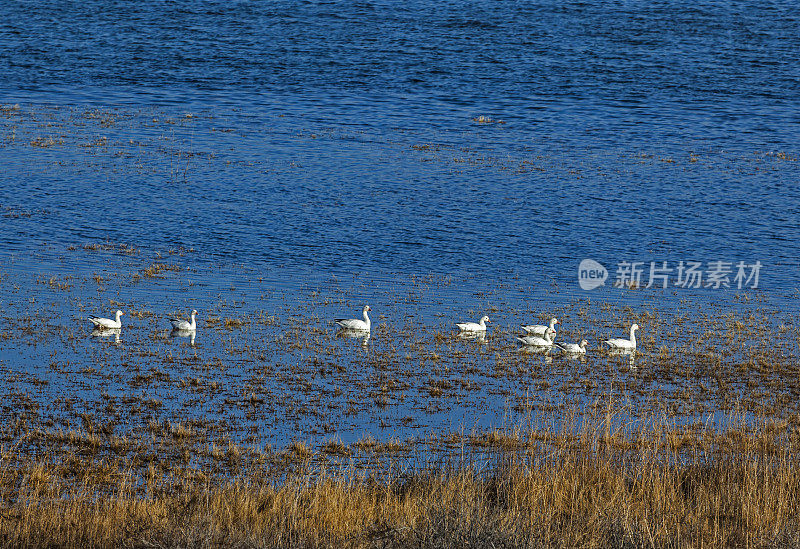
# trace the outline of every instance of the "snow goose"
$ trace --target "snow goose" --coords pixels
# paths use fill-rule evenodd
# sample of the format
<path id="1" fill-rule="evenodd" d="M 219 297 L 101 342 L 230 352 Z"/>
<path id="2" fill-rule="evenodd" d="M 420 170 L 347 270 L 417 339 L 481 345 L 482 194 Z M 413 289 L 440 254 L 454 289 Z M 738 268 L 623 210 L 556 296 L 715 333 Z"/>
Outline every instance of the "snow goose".
<path id="1" fill-rule="evenodd" d="M 552 318 L 550 322 L 549 326 L 543 325 L 523 325 L 522 328 L 527 334 L 531 335 L 544 336 L 547 330 L 553 330 L 553 339 L 555 339 L 555 324 L 559 322 L 556 318 Z"/>
<path id="2" fill-rule="evenodd" d="M 121 328 L 121 322 L 120 317 L 125 314 L 121 310 L 117 310 L 115 314 L 115 320 L 93 316 L 89 316 L 88 319 L 96 328 L 101 330 L 110 329 L 117 329 Z"/>
<path id="3" fill-rule="evenodd" d="M 168 319 L 172 326 L 173 330 L 177 330 L 192 331 L 196 329 L 196 322 L 195 318 L 198 313 L 196 310 L 192 310 L 191 315 L 191 322 L 186 321 L 186 320 L 171 318 Z"/>
<path id="4" fill-rule="evenodd" d="M 369 332 L 371 327 L 371 321 L 367 313 L 372 309 L 366 304 L 363 309 L 363 320 L 359 319 L 335 319 L 335 323 L 342 328 L 346 330 L 351 330 L 365 332 Z"/>
<path id="5" fill-rule="evenodd" d="M 630 339 L 619 338 L 606 340 L 605 343 L 609 345 L 612 349 L 619 350 L 632 350 L 636 349 L 635 331 L 639 329 L 638 324 L 633 324 L 630 329 Z"/>
<path id="6" fill-rule="evenodd" d="M 516 340 L 526 345 L 541 347 L 551 347 L 553 343 L 552 337 L 555 331 L 549 328 L 547 328 L 544 333 L 544 337 L 532 336 L 517 337 Z"/>
<path id="7" fill-rule="evenodd" d="M 483 316 L 478 323 L 471 322 L 461 323 L 456 324 L 462 332 L 486 332 L 486 323 L 490 321 L 488 316 Z"/>
<path id="8" fill-rule="evenodd" d="M 586 346 L 588 343 L 588 341 L 584 339 L 577 343 L 565 343 L 567 344 L 556 343 L 555 345 L 563 351 L 567 353 L 574 354 L 586 354 Z"/>

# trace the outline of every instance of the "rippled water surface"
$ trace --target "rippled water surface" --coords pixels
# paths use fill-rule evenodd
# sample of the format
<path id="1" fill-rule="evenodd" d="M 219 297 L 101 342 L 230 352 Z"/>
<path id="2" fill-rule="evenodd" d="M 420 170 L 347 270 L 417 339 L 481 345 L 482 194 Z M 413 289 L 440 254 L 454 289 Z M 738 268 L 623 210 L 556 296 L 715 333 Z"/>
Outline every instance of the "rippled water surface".
<path id="1" fill-rule="evenodd" d="M 790 378 L 797 365 L 800 215 L 800 18 L 791 2 L 600 3 L 434 2 L 153 2 L 91 1 L 80 4 L 13 2 L 0 7 L 0 310 L 8 326 L 0 350 L 8 396 L 29 395 L 42 406 L 39 417 L 73 424 L 78 410 L 96 411 L 136 395 L 141 410 L 124 419 L 135 432 L 153 418 L 212 418 L 237 437 L 275 442 L 337 433 L 349 441 L 373 430 L 412 438 L 433 429 L 496 425 L 531 397 L 543 406 L 594 402 L 600 395 L 621 394 L 640 407 L 658 400 L 691 417 L 730 409 L 732 401 L 752 395 L 753 375 L 775 390 L 768 403 L 778 410 L 796 389 Z M 518 352 L 518 324 L 545 320 L 560 317 L 563 341 L 590 338 L 590 356 L 582 363 Z M 604 338 L 624 335 L 632 321 L 642 325 L 639 364 L 594 353 Z M 357 313 L 368 302 L 377 327 L 369 340 L 337 338 L 329 319 Z M 128 312 L 120 339 L 90 337 L 85 315 L 110 314 L 118 307 Z M 196 343 L 169 337 L 166 316 L 202 311 Z M 609 269 L 606 286 L 586 292 L 578 284 L 578 264 L 589 257 Z M 460 340 L 452 323 L 476 319 L 485 312 L 493 318 L 487 342 Z M 699 289 L 675 286 L 678 264 L 699 261 L 704 277 Z M 613 288 L 621 261 L 642 263 L 640 288 Z M 757 288 L 735 281 L 737 263 L 762 264 Z M 670 267 L 670 288 L 647 288 L 651 263 Z M 708 287 L 708 271 L 716 260 L 729 264 L 728 287 Z M 62 411 L 52 400 L 68 387 L 81 403 Z M 732 380 L 720 385 L 710 365 L 724 368 Z M 685 409 L 688 392 L 700 390 L 697 409 Z M 759 368 L 768 359 L 784 365 L 767 374 Z"/>

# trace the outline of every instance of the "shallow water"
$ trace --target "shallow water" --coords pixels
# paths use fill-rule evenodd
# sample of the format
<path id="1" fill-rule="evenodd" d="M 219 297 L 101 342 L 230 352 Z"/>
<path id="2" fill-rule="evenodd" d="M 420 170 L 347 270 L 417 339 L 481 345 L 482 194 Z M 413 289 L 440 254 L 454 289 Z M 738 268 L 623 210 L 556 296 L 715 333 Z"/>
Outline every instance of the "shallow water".
<path id="1" fill-rule="evenodd" d="M 722 414 L 736 406 L 791 417 L 797 365 L 800 211 L 798 180 L 800 28 L 792 4 L 659 3 L 635 6 L 492 3 L 354 3 L 142 3 L 96 1 L 81 9 L 49 4 L 0 7 L 0 166 L 0 312 L 8 327 L 0 344 L 7 402 L 24 396 L 39 404 L 33 419 L 51 428 L 79 426 L 81 412 L 117 419 L 119 432 L 144 432 L 150 420 L 219 422 L 213 436 L 281 445 L 293 440 L 419 438 L 431 432 L 497 426 L 534 410 L 617 397 L 637 410 L 665 408 L 686 421 Z M 514 340 L 519 323 L 543 322 L 555 314 L 560 320 L 562 342 L 588 337 L 592 351 L 585 363 L 520 353 Z M 644 287 L 652 264 L 669 263 L 669 289 L 612 287 L 621 261 L 641 262 Z M 336 337 L 329 319 L 355 313 L 370 303 L 377 326 L 368 343 Z M 631 322 L 642 325 L 635 369 L 623 358 L 596 354 L 603 338 L 625 335 Z M 88 314 L 111 315 L 118 306 L 129 312 L 119 339 L 89 337 Z M 166 316 L 202 311 L 196 342 L 168 337 Z M 487 343 L 457 339 L 452 324 L 487 314 L 493 319 Z M 585 292 L 578 284 L 578 264 L 589 257 L 609 269 L 606 286 Z M 699 261 L 705 282 L 698 289 L 675 286 L 678 262 Z M 763 264 L 757 289 L 735 281 L 737 262 Z M 714 261 L 729 262 L 728 288 L 705 288 Z M 147 274 L 155 263 L 169 266 L 154 279 Z"/>
<path id="2" fill-rule="evenodd" d="M 458 279 L 437 277 L 381 279 L 328 277 L 291 286 L 280 272 L 246 267 L 196 267 L 195 252 L 164 253 L 160 258 L 111 250 L 77 248 L 43 256 L 37 265 L 59 265 L 30 281 L 29 265 L 2 272 L 0 312 L 6 327 L 0 335 L 0 364 L 4 377 L 5 417 L 50 429 L 81 429 L 86 414 L 94 423 L 114 425 L 115 435 L 145 437 L 155 423 L 191 424 L 206 439 L 282 447 L 297 439 L 317 447 L 332 439 L 349 445 L 367 437 L 420 443 L 433 434 L 474 433 L 517 424 L 529 416 L 561 410 L 602 408 L 612 402 L 632 417 L 664 414 L 680 423 L 713 423 L 735 412 L 789 419 L 797 416 L 797 326 L 793 316 L 776 309 L 759 294 L 742 294 L 736 303 L 707 304 L 698 312 L 696 300 L 672 300 L 673 308 L 663 308 L 666 298 L 641 289 L 618 290 L 630 298 L 616 302 L 564 296 L 557 289 L 541 292 L 548 314 L 560 318 L 560 341 L 589 340 L 589 353 L 581 360 L 556 352 L 533 354 L 515 341 L 521 323 L 544 319 L 539 304 L 525 301 L 529 288 L 513 283 L 485 292 L 465 292 Z M 368 339 L 338 335 L 330 319 L 355 312 L 369 296 L 375 325 Z M 602 349 L 603 338 L 625 335 L 632 319 L 642 325 L 636 357 L 607 355 Z M 85 316 L 117 308 L 127 311 L 119 334 L 93 334 Z M 493 319 L 486 338 L 460 338 L 452 319 L 473 319 L 485 312 Z M 167 317 L 186 316 L 193 307 L 201 311 L 196 339 L 171 335 Z M 91 274 L 78 275 L 73 270 L 78 263 Z"/>

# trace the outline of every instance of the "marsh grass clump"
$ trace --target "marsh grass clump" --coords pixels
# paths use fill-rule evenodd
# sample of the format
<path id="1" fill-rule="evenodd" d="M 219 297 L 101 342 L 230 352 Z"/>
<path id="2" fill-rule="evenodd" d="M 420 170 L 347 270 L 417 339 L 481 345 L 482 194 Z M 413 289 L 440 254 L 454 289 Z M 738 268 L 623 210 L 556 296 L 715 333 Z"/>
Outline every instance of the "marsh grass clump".
<path id="1" fill-rule="evenodd" d="M 478 447 L 488 447 L 506 450 L 512 450 L 522 446 L 522 442 L 518 431 L 512 431 L 495 429 L 486 433 L 472 436 L 470 440 L 471 444 Z"/>
<path id="2" fill-rule="evenodd" d="M 30 146 L 38 148 L 48 148 L 56 145 L 60 145 L 64 143 L 64 137 L 40 136 L 35 138 L 30 141 Z"/>
<path id="3" fill-rule="evenodd" d="M 188 438 L 193 435 L 193 431 L 190 425 L 186 425 L 183 423 L 172 424 L 170 423 L 168 427 L 168 431 L 174 439 L 179 440 L 183 440 Z"/>
<path id="4" fill-rule="evenodd" d="M 140 250 L 133 246 L 125 243 L 115 244 L 109 241 L 99 242 L 83 244 L 80 248 L 85 251 L 108 251 L 130 256 L 139 254 Z M 74 245 L 69 245 L 66 250 L 74 251 L 78 249 L 78 247 Z"/>
<path id="5" fill-rule="evenodd" d="M 73 286 L 70 282 L 70 277 L 67 276 L 62 279 L 55 275 L 48 278 L 43 277 L 39 277 L 37 280 L 38 283 L 45 284 L 50 288 L 64 291 L 72 288 Z"/>
<path id="6" fill-rule="evenodd" d="M 328 454 L 334 455 L 347 456 L 351 453 L 348 447 L 339 440 L 332 439 L 327 441 L 322 445 L 320 449 L 323 453 Z"/>
<path id="7" fill-rule="evenodd" d="M 504 120 L 500 120 L 492 119 L 491 117 L 483 115 L 479 115 L 479 116 L 472 118 L 472 121 L 480 124 L 505 124 Z"/>
<path id="8" fill-rule="evenodd" d="M 301 460 L 305 460 L 310 458 L 313 454 L 307 444 L 301 441 L 295 440 L 289 445 L 287 449 L 289 453 L 297 459 Z"/>
<path id="9" fill-rule="evenodd" d="M 223 322 L 223 327 L 228 330 L 231 330 L 242 327 L 245 323 L 245 321 L 241 319 L 235 318 L 225 318 Z"/>
<path id="10" fill-rule="evenodd" d="M 170 271 L 178 272 L 182 271 L 180 265 L 161 263 L 154 263 L 149 266 L 142 269 L 138 275 L 134 275 L 134 277 L 147 278 L 164 278 L 163 273 Z"/>

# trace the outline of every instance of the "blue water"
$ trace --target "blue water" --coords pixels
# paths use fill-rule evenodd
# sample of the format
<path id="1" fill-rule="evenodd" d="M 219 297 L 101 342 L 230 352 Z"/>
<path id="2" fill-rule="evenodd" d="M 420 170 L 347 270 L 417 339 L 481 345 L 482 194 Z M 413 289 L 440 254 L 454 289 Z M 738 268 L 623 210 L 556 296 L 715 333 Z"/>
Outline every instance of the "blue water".
<path id="1" fill-rule="evenodd" d="M 461 274 L 473 273 L 493 279 L 513 273 L 535 280 L 547 277 L 573 282 L 579 260 L 590 256 L 612 269 L 620 261 L 763 261 L 762 287 L 798 288 L 798 260 L 793 243 L 800 237 L 797 144 L 800 140 L 800 21 L 791 2 L 683 3 L 485 3 L 147 2 L 101 2 L 70 6 L 59 3 L 6 3 L 0 10 L 0 96 L 4 105 L 20 104 L 20 111 L 4 115 L 0 204 L 46 214 L 2 221 L 4 251 L 25 251 L 39 244 L 71 244 L 98 237 L 154 248 L 181 245 L 227 261 L 287 265 L 304 273 L 326 270 Z M 91 109 L 108 109 L 117 119 L 107 127 L 81 115 Z M 30 138 L 63 134 L 63 143 L 43 150 L 29 146 Z M 107 136 L 107 148 L 87 151 L 82 145 Z M 482 115 L 505 124 L 479 124 L 472 120 Z"/>
<path id="2" fill-rule="evenodd" d="M 163 316 L 197 308 L 231 317 L 230 300 L 247 315 L 265 309 L 278 317 L 278 329 L 256 335 L 280 339 L 291 324 L 292 311 L 312 295 L 314 322 L 355 311 L 369 301 L 388 331 L 412 318 L 432 329 L 450 329 L 454 320 L 472 319 L 489 309 L 507 340 L 518 323 L 571 313 L 598 298 L 633 307 L 628 318 L 614 317 L 601 326 L 564 326 L 568 337 L 621 335 L 633 316 L 661 308 L 685 315 L 713 306 L 737 311 L 743 301 L 733 280 L 736 262 L 762 263 L 757 295 L 773 312 L 796 313 L 800 296 L 800 164 L 800 17 L 793 2 L 574 2 L 216 2 L 89 1 L 78 4 L 7 2 L 0 5 L 0 302 L 5 314 L 53 314 L 62 326 L 85 329 L 83 315 L 135 305 Z M 619 261 L 643 262 L 645 283 L 650 262 L 730 262 L 730 288 L 625 291 L 611 286 Z M 131 284 L 129 275 L 162 258 L 188 271 L 156 286 Z M 609 269 L 607 287 L 587 292 L 578 287 L 577 264 L 589 257 Z M 83 252 L 81 246 L 98 242 L 136 247 L 135 260 Z M 151 326 L 132 318 L 126 342 L 147 347 Z M 651 326 L 644 340 L 652 351 L 681 342 Z M 86 278 L 64 293 L 45 284 L 53 274 Z M 435 290 L 414 301 L 416 277 L 433 276 Z M 224 353 L 225 341 L 213 335 L 201 342 L 208 354 Z M 27 354 L 7 347 L 0 360 L 16 364 Z M 88 280 L 102 272 L 109 289 L 96 290 Z M 385 334 L 371 345 L 400 345 Z M 47 345 L 31 363 L 44 368 Z M 503 411 L 500 397 L 485 406 Z M 69 345 L 52 334 L 48 345 Z"/>

